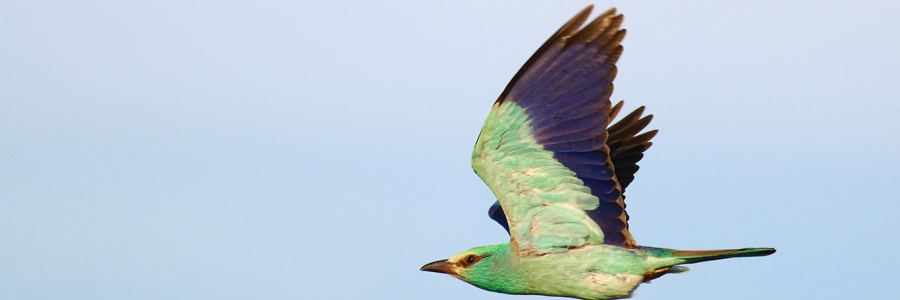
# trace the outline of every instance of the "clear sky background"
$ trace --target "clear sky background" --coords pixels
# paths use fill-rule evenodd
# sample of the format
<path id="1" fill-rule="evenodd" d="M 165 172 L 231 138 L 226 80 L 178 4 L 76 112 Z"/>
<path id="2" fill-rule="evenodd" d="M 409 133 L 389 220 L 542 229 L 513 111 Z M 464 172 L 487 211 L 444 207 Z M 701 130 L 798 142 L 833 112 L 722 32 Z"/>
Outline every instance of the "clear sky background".
<path id="1" fill-rule="evenodd" d="M 0 299 L 538 299 L 485 292 L 445 275 L 421 272 L 418 267 L 475 246 L 507 242 L 508 236 L 485 213 L 495 198 L 468 165 L 471 149 L 489 108 L 518 68 L 554 31 L 588 3 L 583 1 L 257 2 L 203 3 L 184 1 L 62 3 L 58 1 L 3 1 L 0 17 Z M 626 99 L 626 111 L 644 105 L 655 117 L 650 127 L 661 130 L 627 193 L 632 232 L 640 244 L 686 249 L 776 247 L 774 256 L 693 264 L 691 273 L 666 276 L 636 290 L 635 299 L 888 299 L 900 294 L 897 278 L 900 200 L 900 4 L 894 1 L 613 1 L 595 3 L 599 11 L 615 5 L 625 16 L 626 37 L 613 99 Z"/>

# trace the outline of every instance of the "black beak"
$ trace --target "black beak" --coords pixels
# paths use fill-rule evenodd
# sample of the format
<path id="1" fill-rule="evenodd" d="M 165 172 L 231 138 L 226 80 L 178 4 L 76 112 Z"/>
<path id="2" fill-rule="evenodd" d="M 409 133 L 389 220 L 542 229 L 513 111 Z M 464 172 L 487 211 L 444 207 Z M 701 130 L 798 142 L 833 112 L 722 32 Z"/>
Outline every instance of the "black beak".
<path id="1" fill-rule="evenodd" d="M 451 274 L 451 275 L 456 273 L 453 267 L 454 265 L 447 262 L 447 260 L 439 260 L 427 264 L 421 267 L 419 271 L 425 271 L 434 272 L 438 273 Z"/>

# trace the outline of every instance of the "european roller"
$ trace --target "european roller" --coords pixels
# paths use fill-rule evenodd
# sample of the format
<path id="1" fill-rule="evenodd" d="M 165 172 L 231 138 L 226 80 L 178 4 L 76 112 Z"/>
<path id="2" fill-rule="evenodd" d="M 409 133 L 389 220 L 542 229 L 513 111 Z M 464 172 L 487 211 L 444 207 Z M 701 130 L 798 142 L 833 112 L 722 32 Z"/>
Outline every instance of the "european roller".
<path id="1" fill-rule="evenodd" d="M 471 248 L 450 258 L 426 264 L 421 270 L 448 274 L 485 290 L 502 293 L 556 296 L 586 299 L 614 299 L 631 297 L 637 286 L 666 274 L 686 272 L 685 264 L 736 257 L 765 256 L 775 252 L 774 248 L 751 248 L 720 250 L 679 250 L 638 245 L 629 231 L 624 192 L 638 170 L 638 164 L 658 130 L 641 133 L 651 120 L 652 115 L 643 116 L 644 107 L 640 107 L 610 126 L 622 107 L 622 101 L 613 106 L 610 99 L 617 70 L 616 63 L 623 51 L 621 43 L 627 31 L 619 28 L 624 17 L 610 9 L 582 28 L 591 11 L 591 5 L 576 15 L 546 41 L 515 75 L 492 107 L 475 145 L 471 162 L 475 172 L 490 188 L 498 200 L 489 210 L 489 215 L 510 233 L 509 243 Z"/>

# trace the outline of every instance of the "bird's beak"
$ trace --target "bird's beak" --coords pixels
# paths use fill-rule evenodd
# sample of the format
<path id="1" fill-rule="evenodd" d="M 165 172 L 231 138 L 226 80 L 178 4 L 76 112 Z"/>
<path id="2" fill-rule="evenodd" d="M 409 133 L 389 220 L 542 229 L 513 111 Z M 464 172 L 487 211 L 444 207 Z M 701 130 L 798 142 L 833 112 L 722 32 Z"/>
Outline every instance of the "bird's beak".
<path id="1" fill-rule="evenodd" d="M 454 265 L 447 262 L 447 260 L 439 260 L 427 264 L 421 267 L 419 271 L 425 271 L 441 273 L 454 275 L 456 273 L 454 269 Z"/>

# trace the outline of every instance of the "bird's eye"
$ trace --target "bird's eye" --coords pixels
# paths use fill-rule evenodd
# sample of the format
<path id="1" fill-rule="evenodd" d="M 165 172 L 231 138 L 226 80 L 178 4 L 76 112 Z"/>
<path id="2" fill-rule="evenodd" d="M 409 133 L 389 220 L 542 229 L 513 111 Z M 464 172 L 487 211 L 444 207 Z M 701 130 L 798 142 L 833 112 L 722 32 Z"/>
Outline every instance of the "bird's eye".
<path id="1" fill-rule="evenodd" d="M 468 255 L 465 259 L 466 263 L 469 265 L 473 264 L 476 260 L 476 259 L 475 255 Z"/>

